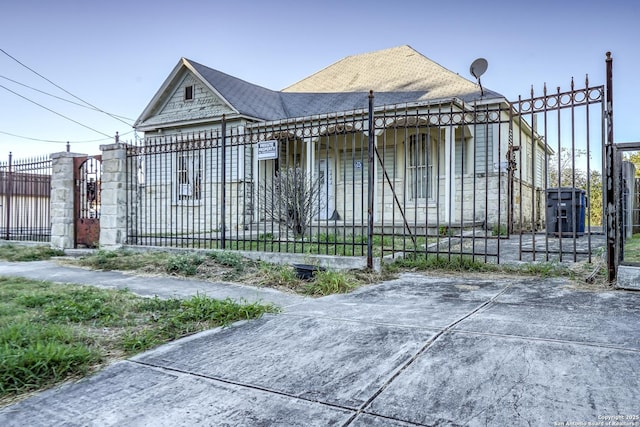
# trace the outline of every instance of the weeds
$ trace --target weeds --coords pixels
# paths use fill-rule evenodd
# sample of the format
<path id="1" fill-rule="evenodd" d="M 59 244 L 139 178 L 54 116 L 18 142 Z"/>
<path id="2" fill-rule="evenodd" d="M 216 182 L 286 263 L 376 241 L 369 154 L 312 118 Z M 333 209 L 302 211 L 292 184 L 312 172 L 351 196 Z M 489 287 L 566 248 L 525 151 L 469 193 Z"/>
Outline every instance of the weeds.
<path id="1" fill-rule="evenodd" d="M 262 261 L 259 265 L 259 273 L 261 278 L 259 282 L 260 285 L 265 285 L 278 288 L 284 288 L 294 290 L 298 288 L 301 282 L 297 277 L 295 271 L 290 266 L 286 265 L 271 264 Z"/>
<path id="2" fill-rule="evenodd" d="M 342 272 L 327 270 L 315 271 L 313 280 L 305 285 L 304 286 L 304 292 L 309 295 L 316 296 L 324 296 L 337 293 L 347 293 L 354 289 L 357 285 L 352 278 L 348 275 Z"/>
<path id="3" fill-rule="evenodd" d="M 256 303 L 238 303 L 229 299 L 217 300 L 201 295 L 196 295 L 184 301 L 176 298 L 165 300 L 154 298 L 139 305 L 137 311 L 144 314 L 153 327 L 147 327 L 137 331 L 130 331 L 125 334 L 122 342 L 124 348 L 128 353 L 142 351 L 170 340 L 201 330 L 218 326 L 224 326 L 239 320 L 257 318 L 266 313 L 272 313 L 280 311 L 274 306 L 269 304 L 265 305 Z"/>
<path id="4" fill-rule="evenodd" d="M 422 254 L 411 254 L 403 258 L 397 260 L 392 264 L 387 267 L 394 271 L 403 268 L 422 270 L 442 270 L 465 271 L 479 272 L 496 271 L 497 267 L 493 265 L 478 261 L 470 257 L 460 256 L 448 256 L 435 254 L 429 256 Z"/>
<path id="5" fill-rule="evenodd" d="M 256 318 L 265 313 L 279 311 L 274 306 L 255 303 L 234 302 L 230 300 L 219 301 L 200 295 L 184 300 L 175 299 L 163 300 L 158 298 L 148 299 L 137 297 L 125 291 L 114 291 L 80 286 L 64 285 L 13 278 L 0 278 L 0 404 L 18 395 L 52 385 L 68 379 L 84 375 L 96 369 L 98 365 L 114 355 L 122 356 L 145 350 L 168 341 L 209 328 L 228 324 L 237 320 Z"/>
<path id="6" fill-rule="evenodd" d="M 166 262 L 166 272 L 171 274 L 173 273 L 186 276 L 192 276 L 196 274 L 199 266 L 205 261 L 204 257 L 198 254 L 180 254 L 168 258 Z"/>
<path id="7" fill-rule="evenodd" d="M 505 225 L 501 225 L 497 224 L 492 227 L 492 236 L 506 236 L 508 235 L 507 228 Z"/>
<path id="8" fill-rule="evenodd" d="M 525 274 L 532 275 L 542 277 L 547 277 L 562 276 L 571 275 L 571 272 L 567 268 L 563 266 L 558 263 L 548 262 L 544 262 L 542 263 L 528 263 L 516 268 L 515 271 L 520 271 L 524 270 Z"/>
<path id="9" fill-rule="evenodd" d="M 390 272 L 396 272 L 402 269 L 421 270 L 453 271 L 464 272 L 517 274 L 530 276 L 545 277 L 565 277 L 576 278 L 576 273 L 562 264 L 555 262 L 547 262 L 525 263 L 516 265 L 506 264 L 496 264 L 486 263 L 480 260 L 475 260 L 471 257 L 467 256 L 451 256 L 436 254 L 429 255 L 419 254 L 409 254 L 403 258 L 398 259 L 391 264 L 385 265 L 385 269 Z"/>
<path id="10" fill-rule="evenodd" d="M 145 253 L 130 251 L 131 250 L 119 249 L 121 250 L 111 251 L 99 250 L 90 255 L 84 256 L 76 261 L 78 264 L 95 269 L 108 271 L 113 270 L 119 270 L 126 271 L 139 269 L 142 265 L 160 265 L 163 261 L 163 254 L 159 252 L 149 252 Z"/>
<path id="11" fill-rule="evenodd" d="M 46 324 L 22 320 L 0 328 L 0 359 L 2 363 L 0 369 L 0 398 L 6 395 L 15 394 L 37 389 L 64 380 L 69 377 L 86 374 L 92 365 L 99 362 L 102 358 L 100 354 L 84 342 L 83 338 L 75 333 L 69 328 L 53 324 Z"/>
<path id="12" fill-rule="evenodd" d="M 218 264 L 225 266 L 231 267 L 238 272 L 243 272 L 246 261 L 242 256 L 236 253 L 225 251 L 215 251 L 209 253 L 208 256 L 212 259 Z"/>
<path id="13" fill-rule="evenodd" d="M 27 246 L 8 244 L 0 245 L 0 258 L 8 261 L 17 262 L 33 261 L 46 260 L 58 256 L 63 256 L 64 252 L 60 250 L 50 248 L 50 247 L 42 245 L 36 246 Z"/>

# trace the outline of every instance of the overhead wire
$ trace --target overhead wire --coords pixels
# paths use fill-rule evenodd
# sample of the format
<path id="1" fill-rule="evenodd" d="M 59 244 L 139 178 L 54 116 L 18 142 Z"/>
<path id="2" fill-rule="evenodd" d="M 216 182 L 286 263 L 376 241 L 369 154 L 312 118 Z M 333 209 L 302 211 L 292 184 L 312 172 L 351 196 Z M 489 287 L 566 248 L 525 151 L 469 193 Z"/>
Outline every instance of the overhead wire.
<path id="1" fill-rule="evenodd" d="M 27 88 L 32 90 L 43 94 L 74 105 L 89 109 L 91 110 L 100 112 L 100 110 L 81 103 L 75 102 L 71 100 L 57 96 L 28 85 L 15 80 L 5 76 L 0 75 L 0 78 L 4 79 L 16 84 Z M 114 117 L 116 117 L 132 121 L 134 120 L 120 115 L 113 114 Z"/>
<path id="2" fill-rule="evenodd" d="M 0 134 L 2 134 L 18 138 L 39 142 L 52 143 L 62 143 L 60 144 L 69 143 L 79 144 L 88 143 L 94 143 L 104 141 L 113 140 L 116 136 L 112 136 L 108 138 L 103 138 L 92 140 L 80 140 L 82 141 L 74 140 L 52 140 L 42 139 L 24 136 L 0 130 Z M 124 134 L 118 135 L 121 137 L 136 132 L 132 130 Z"/>
<path id="3" fill-rule="evenodd" d="M 44 76 L 26 65 L 5 51 L 4 49 L 0 48 L 0 52 L 1 52 L 22 66 L 64 92 L 76 99 L 100 112 L 109 116 L 125 124 L 130 127 L 132 127 L 132 124 L 125 121 L 113 114 L 109 113 L 73 94 Z"/>
<path id="4" fill-rule="evenodd" d="M 112 137 L 105 133 L 95 129 L 78 121 L 64 115 L 43 105 L 24 96 L 0 84 L 0 88 L 2 88 L 13 94 L 30 102 L 57 115 L 68 120 L 88 129 L 105 136 L 109 138 Z"/>

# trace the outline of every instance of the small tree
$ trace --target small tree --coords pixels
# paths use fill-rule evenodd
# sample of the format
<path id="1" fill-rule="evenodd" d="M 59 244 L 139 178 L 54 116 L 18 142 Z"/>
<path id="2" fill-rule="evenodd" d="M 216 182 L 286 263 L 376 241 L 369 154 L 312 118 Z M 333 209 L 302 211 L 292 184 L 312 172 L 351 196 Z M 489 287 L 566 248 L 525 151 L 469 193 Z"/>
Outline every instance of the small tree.
<path id="1" fill-rule="evenodd" d="M 640 178 L 640 151 L 637 151 L 633 153 L 626 156 L 628 161 L 629 161 L 634 164 L 636 169 L 635 174 L 635 178 Z"/>
<path id="2" fill-rule="evenodd" d="M 265 183 L 263 187 L 265 197 L 263 201 L 265 205 L 266 215 L 269 219 L 284 223 L 288 229 L 294 233 L 295 238 L 300 238 L 305 234 L 314 216 L 318 214 L 322 207 L 321 188 L 321 183 L 320 179 L 304 172 L 300 167 L 280 170 L 270 183 Z"/>

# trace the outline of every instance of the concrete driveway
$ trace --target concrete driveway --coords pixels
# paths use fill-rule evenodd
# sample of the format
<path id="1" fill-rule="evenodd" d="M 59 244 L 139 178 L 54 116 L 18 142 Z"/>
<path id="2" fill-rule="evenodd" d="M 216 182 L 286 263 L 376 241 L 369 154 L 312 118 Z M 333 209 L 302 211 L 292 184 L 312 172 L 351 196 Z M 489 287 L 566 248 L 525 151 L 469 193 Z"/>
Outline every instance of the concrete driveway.
<path id="1" fill-rule="evenodd" d="M 406 274 L 396 280 L 363 288 L 351 294 L 314 299 L 266 293 L 264 300 L 279 300 L 285 312 L 191 336 L 113 365 L 83 381 L 55 388 L 0 410 L 0 426 L 187 426 L 200 425 L 223 426 L 344 426 L 483 425 L 499 426 L 640 425 L 640 293 L 625 291 L 584 291 L 558 279 L 476 279 Z M 124 280 L 132 291 L 148 295 L 155 288 L 152 280 L 106 272 L 115 287 Z M 172 279 L 163 292 L 183 293 L 190 286 L 217 294 L 227 286 Z M 39 262 L 29 269 L 10 263 L 0 263 L 0 274 L 34 275 L 54 268 L 52 263 Z M 228 289 L 255 295 L 255 288 L 232 287 Z M 95 282 L 103 273 L 91 272 Z"/>

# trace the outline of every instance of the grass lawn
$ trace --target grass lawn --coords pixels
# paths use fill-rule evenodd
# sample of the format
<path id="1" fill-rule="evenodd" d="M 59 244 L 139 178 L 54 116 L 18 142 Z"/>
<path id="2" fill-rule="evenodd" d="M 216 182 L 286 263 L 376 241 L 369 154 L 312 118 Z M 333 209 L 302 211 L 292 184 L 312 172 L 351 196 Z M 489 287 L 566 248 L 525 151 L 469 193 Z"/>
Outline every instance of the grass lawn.
<path id="1" fill-rule="evenodd" d="M 277 308 L 271 305 L 238 303 L 228 300 L 216 300 L 203 296 L 195 296 L 186 300 L 174 299 L 143 298 L 126 291 L 106 290 L 87 286 L 65 285 L 8 277 L 0 277 L 0 406 L 6 405 L 30 392 L 40 390 L 71 379 L 78 378 L 94 371 L 109 363 L 184 336 L 239 320 L 256 318 L 267 312 L 278 312 Z"/>
<path id="2" fill-rule="evenodd" d="M 211 281 L 230 281 L 257 286 L 271 287 L 304 295 L 319 296 L 348 292 L 363 284 L 383 280 L 386 276 L 371 272 L 348 272 L 329 270 L 316 272 L 311 281 L 303 280 L 297 277 L 294 268 L 288 264 L 274 264 L 250 260 L 233 251 L 207 251 L 175 253 L 156 251 L 135 251 L 122 249 L 114 251 L 97 251 L 90 255 L 67 261 L 72 264 L 99 270 L 107 270 L 134 271 L 146 274 L 159 274 L 179 276 Z"/>
<path id="3" fill-rule="evenodd" d="M 221 301 L 198 295 L 185 299 L 141 298 L 127 291 L 106 290 L 89 286 L 63 285 L 11 277 L 0 277 L 0 407 L 34 392 L 91 373 L 112 362 L 184 336 L 239 320 L 256 318 L 265 313 L 279 311 L 273 305 L 238 303 L 228 299 Z M 154 251 L 140 252 L 127 250 L 99 251 L 85 257 L 63 261 L 98 270 L 128 270 L 148 274 L 164 274 L 193 277 L 202 280 L 227 280 L 262 286 L 268 286 L 313 296 L 347 292 L 364 283 L 377 283 L 404 271 L 436 271 L 470 273 L 582 277 L 585 272 L 551 263 L 537 263 L 514 267 L 493 265 L 458 257 L 408 256 L 386 266 L 381 274 L 367 271 L 318 271 L 310 281 L 299 280 L 291 266 L 250 261 L 233 252 L 222 251 L 175 253 Z M 63 254 L 43 246 L 0 245 L 0 259 L 23 261 L 46 259 Z M 640 234 L 628 241 L 628 254 L 640 257 Z"/>
<path id="4" fill-rule="evenodd" d="M 640 234 L 634 234 L 632 237 L 627 239 L 625 243 L 624 252 L 624 261 L 629 262 L 640 263 Z"/>

